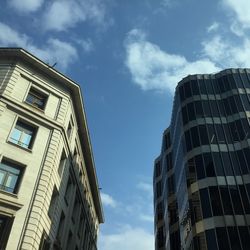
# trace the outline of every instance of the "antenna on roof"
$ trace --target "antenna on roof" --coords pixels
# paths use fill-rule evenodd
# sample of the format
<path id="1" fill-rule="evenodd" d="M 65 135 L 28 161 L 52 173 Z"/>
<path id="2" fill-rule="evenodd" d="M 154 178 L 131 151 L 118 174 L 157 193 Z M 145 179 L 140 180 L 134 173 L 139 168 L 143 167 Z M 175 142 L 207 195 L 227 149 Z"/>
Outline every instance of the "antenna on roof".
<path id="1" fill-rule="evenodd" d="M 50 67 L 53 68 L 57 65 L 57 62 L 56 62 Z"/>

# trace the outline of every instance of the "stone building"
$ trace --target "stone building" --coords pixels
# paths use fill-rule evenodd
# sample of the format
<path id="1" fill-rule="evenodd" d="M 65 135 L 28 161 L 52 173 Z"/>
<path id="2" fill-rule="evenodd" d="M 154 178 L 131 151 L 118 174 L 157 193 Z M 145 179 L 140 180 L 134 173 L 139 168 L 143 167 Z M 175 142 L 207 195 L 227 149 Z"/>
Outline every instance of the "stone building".
<path id="1" fill-rule="evenodd" d="M 0 55 L 0 249 L 12 250 L 17 249 L 77 249 L 96 250 L 96 246 L 99 224 L 104 222 L 104 218 L 95 168 L 82 97 L 79 85 L 23 49 L 17 48 L 0 48 Z"/>

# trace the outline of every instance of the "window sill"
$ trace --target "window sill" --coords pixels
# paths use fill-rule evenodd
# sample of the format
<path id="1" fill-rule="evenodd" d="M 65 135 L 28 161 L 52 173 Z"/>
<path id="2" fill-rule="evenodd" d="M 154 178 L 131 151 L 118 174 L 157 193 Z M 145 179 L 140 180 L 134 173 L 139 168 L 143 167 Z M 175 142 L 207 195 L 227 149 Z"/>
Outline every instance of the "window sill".
<path id="1" fill-rule="evenodd" d="M 44 110 L 46 109 L 41 109 L 33 105 L 26 101 L 23 102 L 28 105 L 28 106 L 33 108 L 38 111 L 44 114 L 45 113 Z"/>
<path id="2" fill-rule="evenodd" d="M 26 151 L 30 153 L 32 153 L 32 150 L 28 148 L 23 147 L 10 141 L 7 141 L 7 143 L 17 147 Z"/>

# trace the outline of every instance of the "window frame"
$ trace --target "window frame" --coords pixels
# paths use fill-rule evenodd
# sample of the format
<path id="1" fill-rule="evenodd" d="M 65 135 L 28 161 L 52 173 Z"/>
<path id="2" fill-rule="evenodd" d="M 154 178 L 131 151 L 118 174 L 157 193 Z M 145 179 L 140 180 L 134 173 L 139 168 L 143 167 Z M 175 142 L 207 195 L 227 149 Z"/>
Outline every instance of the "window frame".
<path id="1" fill-rule="evenodd" d="M 48 97 L 49 97 L 48 93 L 46 93 L 37 88 L 32 85 L 29 89 L 29 91 L 28 91 L 24 101 L 25 103 L 39 110 L 44 112 L 46 108 L 48 101 Z M 44 100 L 42 107 L 40 107 L 37 105 L 35 105 L 35 102 L 30 102 L 29 103 L 28 98 L 31 92 L 33 92 L 32 97 L 33 97 L 39 100 Z"/>

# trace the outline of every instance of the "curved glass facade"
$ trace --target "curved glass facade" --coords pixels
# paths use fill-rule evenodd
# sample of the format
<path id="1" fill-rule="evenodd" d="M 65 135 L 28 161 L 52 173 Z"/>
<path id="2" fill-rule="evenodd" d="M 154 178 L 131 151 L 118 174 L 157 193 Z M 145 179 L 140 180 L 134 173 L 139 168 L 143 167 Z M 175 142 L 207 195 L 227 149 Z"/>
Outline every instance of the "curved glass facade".
<path id="1" fill-rule="evenodd" d="M 155 240 L 155 248 L 163 250 L 195 249 L 202 250 L 250 249 L 250 149 L 250 69 L 227 69 L 216 74 L 192 75 L 183 79 L 177 86 L 174 100 L 171 123 L 164 133 L 163 137 L 161 155 L 155 160 L 154 175 Z"/>

